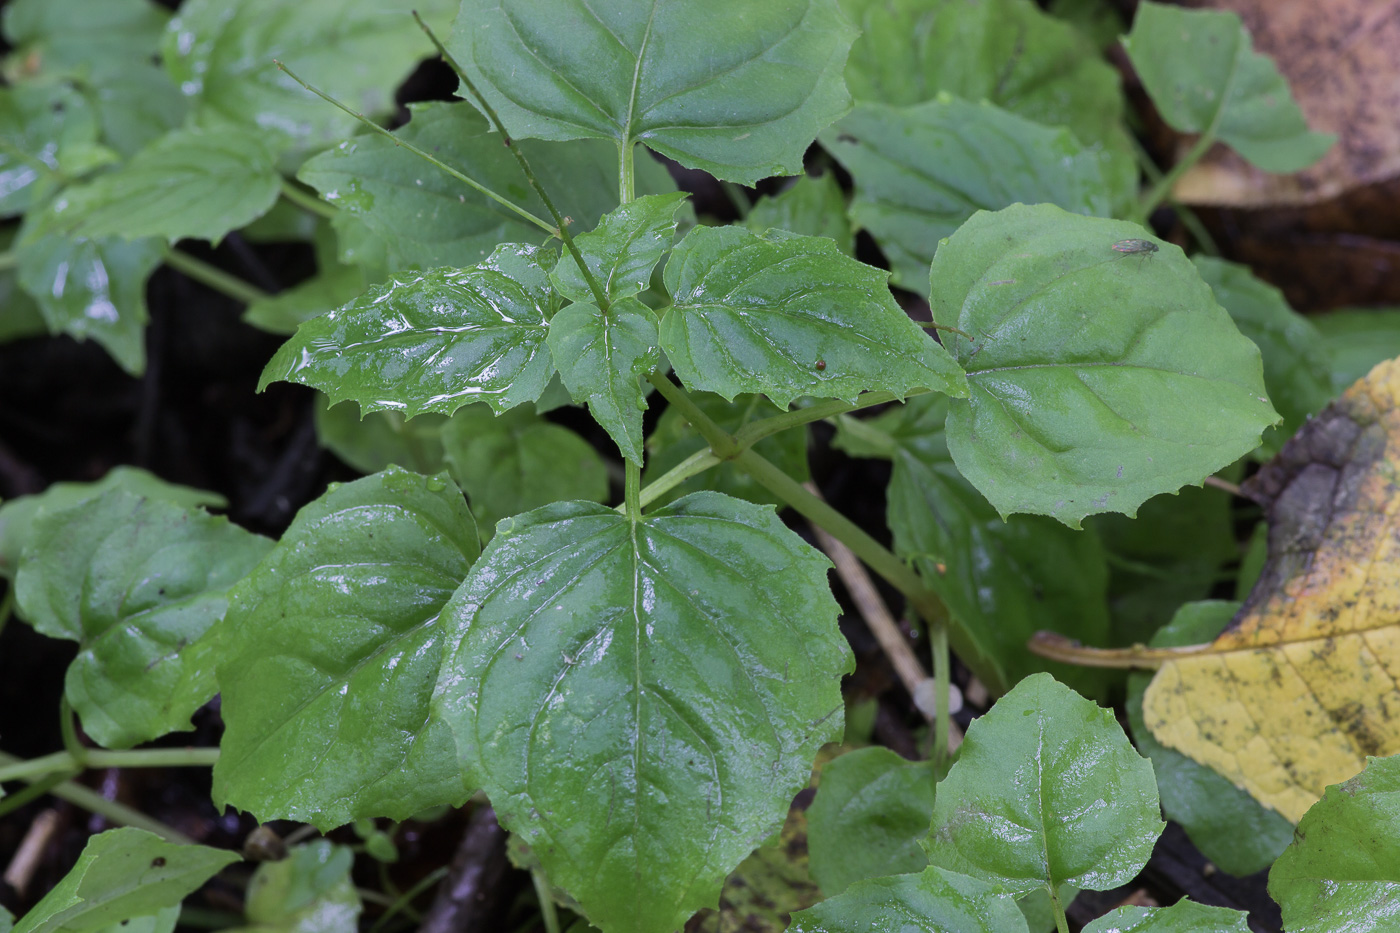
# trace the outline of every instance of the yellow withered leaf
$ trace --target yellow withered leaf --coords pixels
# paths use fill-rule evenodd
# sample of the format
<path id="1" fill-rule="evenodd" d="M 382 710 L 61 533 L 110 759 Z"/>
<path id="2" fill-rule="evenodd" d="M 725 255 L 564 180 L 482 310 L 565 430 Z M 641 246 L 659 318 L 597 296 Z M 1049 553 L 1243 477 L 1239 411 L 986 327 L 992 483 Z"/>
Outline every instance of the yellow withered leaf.
<path id="1" fill-rule="evenodd" d="M 1329 785 L 1351 778 L 1365 767 L 1367 757 L 1400 754 L 1400 360 L 1383 362 L 1301 430 L 1272 461 L 1245 485 L 1245 492 L 1265 506 L 1269 520 L 1269 556 L 1262 575 L 1237 617 L 1207 651 L 1164 661 L 1144 696 L 1144 717 L 1156 739 L 1215 770 L 1296 823 Z"/>

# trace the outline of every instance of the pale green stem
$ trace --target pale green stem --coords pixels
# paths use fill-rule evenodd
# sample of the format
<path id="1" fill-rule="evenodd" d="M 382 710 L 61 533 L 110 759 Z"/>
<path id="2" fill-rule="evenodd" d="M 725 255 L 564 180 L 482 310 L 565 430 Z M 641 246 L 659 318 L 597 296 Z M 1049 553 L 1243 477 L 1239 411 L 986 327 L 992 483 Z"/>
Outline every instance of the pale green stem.
<path id="1" fill-rule="evenodd" d="M 619 202 L 624 205 L 635 199 L 635 175 L 634 163 L 635 143 L 630 140 L 619 142 Z"/>
<path id="2" fill-rule="evenodd" d="M 1153 210 L 1170 195 L 1177 181 L 1199 161 L 1215 142 L 1215 122 L 1206 130 L 1183 158 L 1162 176 L 1143 197 L 1139 205 L 1137 221 L 1141 224 L 1145 225 Z"/>
<path id="3" fill-rule="evenodd" d="M 822 420 L 853 411 L 900 400 L 895 394 L 885 391 L 875 391 L 862 394 L 853 402 L 837 400 L 824 400 L 800 409 L 790 411 L 753 422 L 734 433 L 734 440 L 742 447 L 751 446 L 758 441 L 794 427 Z M 906 393 L 906 398 L 927 394 L 933 390 L 923 389 L 914 389 Z"/>
<path id="4" fill-rule="evenodd" d="M 690 478 L 718 465 L 721 461 L 706 447 L 691 455 L 675 467 L 642 489 L 639 498 L 640 507 L 645 508 L 674 488 Z M 617 511 L 624 511 L 625 506 L 619 506 Z"/>
<path id="5" fill-rule="evenodd" d="M 560 926 L 555 905 L 546 881 L 538 869 L 530 872 L 537 896 L 546 933 L 560 933 Z"/>
<path id="6" fill-rule="evenodd" d="M 0 271 L 8 270 L 15 267 L 18 263 L 17 254 L 12 251 L 0 253 Z"/>
<path id="7" fill-rule="evenodd" d="M 167 247 L 163 258 L 165 263 L 188 277 L 246 305 L 250 305 L 270 297 L 268 293 L 212 265 L 183 252 Z"/>
<path id="8" fill-rule="evenodd" d="M 82 756 L 88 768 L 196 767 L 212 766 L 219 758 L 219 749 L 199 748 L 171 748 L 113 751 L 86 748 Z M 80 770 L 79 761 L 66 750 L 37 758 L 25 760 L 0 752 L 0 782 L 22 779 L 31 780 L 53 772 Z"/>
<path id="9" fill-rule="evenodd" d="M 89 788 L 68 780 L 53 787 L 50 792 L 57 797 L 103 817 L 112 823 L 143 829 L 178 844 L 193 844 L 193 840 L 169 826 L 117 801 L 108 800 Z M 0 771 L 7 772 L 13 770 L 11 766 L 23 762 L 11 755 L 0 753 Z M 89 753 L 90 760 L 98 753 Z"/>
<path id="10" fill-rule="evenodd" d="M 76 715 L 66 694 L 60 700 L 60 731 L 66 753 L 70 756 L 76 769 L 81 770 L 88 766 L 88 749 L 83 746 L 77 734 L 76 721 Z"/>
<path id="11" fill-rule="evenodd" d="M 1063 905 L 1061 903 L 1058 892 L 1055 885 L 1052 883 L 1048 885 L 1050 893 L 1051 904 L 1057 930 L 1057 933 L 1069 933 L 1069 928 L 1067 919 Z"/>
<path id="12" fill-rule="evenodd" d="M 640 465 L 629 459 L 625 459 L 625 480 L 624 485 L 626 514 L 630 521 L 635 524 L 641 520 L 640 490 Z"/>
<path id="13" fill-rule="evenodd" d="M 950 754 L 949 747 L 951 716 L 949 700 L 951 680 L 948 634 L 946 624 L 930 623 L 929 628 L 937 703 L 934 722 L 934 738 L 932 760 L 937 773 L 944 774 Z"/>
<path id="14" fill-rule="evenodd" d="M 291 203 L 315 215 L 328 219 L 334 218 L 339 212 L 335 206 L 317 197 L 302 189 L 283 177 L 281 181 L 281 194 Z"/>
<path id="15" fill-rule="evenodd" d="M 389 920 L 401 911 L 407 911 L 414 899 L 425 890 L 438 882 L 448 874 L 448 867 L 440 867 L 426 876 L 406 891 L 400 895 L 370 929 L 370 933 L 377 933 L 386 925 Z"/>
<path id="16" fill-rule="evenodd" d="M 503 141 L 515 158 L 528 182 L 549 211 L 557 226 L 556 232 L 575 261 L 594 296 L 596 305 L 605 312 L 609 309 L 609 302 L 603 288 L 587 265 L 574 242 L 566 221 L 534 174 L 527 160 L 505 129 L 496 112 L 455 59 L 415 10 L 413 17 L 436 48 L 443 59 L 451 68 L 502 137 Z"/>
<path id="17" fill-rule="evenodd" d="M 525 220 L 553 235 L 558 235 L 559 231 L 537 216 L 421 149 L 405 141 L 358 112 L 350 108 L 319 89 L 309 84 L 280 62 L 274 61 L 278 68 L 307 90 L 320 97 L 358 120 L 373 131 L 389 139 L 396 145 L 409 151 L 435 166 L 450 176 L 513 212 Z"/>

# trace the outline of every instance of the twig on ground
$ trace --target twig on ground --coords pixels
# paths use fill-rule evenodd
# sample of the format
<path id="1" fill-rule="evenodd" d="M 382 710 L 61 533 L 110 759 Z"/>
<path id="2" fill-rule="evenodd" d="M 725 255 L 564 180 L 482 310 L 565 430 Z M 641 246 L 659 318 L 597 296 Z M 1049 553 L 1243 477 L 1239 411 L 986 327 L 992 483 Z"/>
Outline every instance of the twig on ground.
<path id="1" fill-rule="evenodd" d="M 476 808 L 472 814 L 466 831 L 453 858 L 450 869 L 423 921 L 418 933 L 454 933 L 458 931 L 484 929 L 494 909 L 501 882 L 508 866 L 505 850 L 506 833 L 499 825 L 492 809 L 483 805 Z"/>

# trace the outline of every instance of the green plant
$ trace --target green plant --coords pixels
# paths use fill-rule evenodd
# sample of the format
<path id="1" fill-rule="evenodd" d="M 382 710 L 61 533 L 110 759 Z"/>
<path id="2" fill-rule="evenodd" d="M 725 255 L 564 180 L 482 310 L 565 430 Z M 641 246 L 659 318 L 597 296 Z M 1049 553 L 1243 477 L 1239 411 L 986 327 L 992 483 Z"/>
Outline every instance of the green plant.
<path id="1" fill-rule="evenodd" d="M 420 104 L 394 133 L 300 90 L 382 111 L 388 85 L 425 49 L 418 24 L 365 2 L 189 1 L 170 24 L 139 0 L 104 7 L 137 49 L 163 42 L 163 73 L 94 34 L 64 32 L 47 11 L 91 4 L 15 2 L 5 12 L 17 68 L 39 48 L 39 70 L 5 89 L 0 123 L 19 129 L 0 149 L 5 211 L 26 217 L 7 258 L 47 330 L 100 340 L 130 372 L 141 371 L 141 282 L 160 261 L 248 302 L 254 324 L 292 334 L 262 374 L 324 391 L 323 439 L 373 475 L 328 489 L 274 543 L 205 514 L 189 496 L 134 473 L 9 504 L 0 513 L 0 563 L 27 623 L 81 645 L 65 695 L 90 738 L 117 751 L 177 729 L 217 691 L 227 727 L 214 764 L 215 802 L 324 829 L 379 816 L 397 820 L 483 792 L 547 877 L 604 933 L 678 929 L 780 825 L 820 746 L 842 737 L 841 676 L 852 668 L 822 556 L 769 507 L 786 505 L 846 545 L 900 594 L 934 637 L 935 763 L 948 760 L 948 646 L 1000 699 L 935 790 L 930 766 L 864 757 L 872 776 L 908 791 L 891 826 L 813 817 L 813 851 L 840 848 L 843 832 L 881 836 L 893 854 L 817 878 L 841 894 L 796 918 L 794 930 L 845 930 L 899 915 L 919 929 L 1021 929 L 1035 913 L 1065 932 L 1065 897 L 1130 881 L 1161 830 L 1154 774 L 1106 712 L 1039 671 L 1101 698 L 1106 677 L 1049 664 L 1025 648 L 1039 627 L 1092 641 L 1151 632 L 1165 619 L 1131 609 L 1109 614 L 1110 567 L 1167 565 L 1203 549 L 1190 537 L 1140 561 L 1131 530 L 1102 514 L 1137 515 L 1161 545 L 1152 499 L 1231 468 L 1285 415 L 1294 427 L 1332 394 L 1327 360 L 1300 376 L 1288 355 L 1314 352 L 1307 324 L 1241 269 L 1186 254 L 1141 225 L 1181 174 L 1218 139 L 1268 170 L 1297 170 L 1322 154 L 1270 62 L 1252 53 L 1237 18 L 1144 4 L 1126 44 L 1149 92 L 1173 127 L 1202 134 L 1194 151 L 1142 195 L 1111 72 L 1073 29 L 1022 0 L 981 4 L 808 0 L 579 4 L 463 1 L 442 55 L 461 78 L 464 102 Z M 260 225 L 310 225 L 321 267 L 315 280 L 272 298 L 169 245 Z M 826 420 L 849 455 L 892 460 L 889 549 L 806 488 L 806 425 Z M 639 145 L 734 186 L 798 172 L 814 139 L 854 180 L 849 216 L 833 177 L 806 178 L 730 227 L 698 224 L 685 196 Z M 349 855 L 326 846 L 298 850 L 317 894 L 295 899 L 274 867 L 249 919 L 359 907 L 343 890 Z M 155 761 L 148 753 L 87 750 L 66 718 L 66 753 L 0 768 L 4 780 Z M 1243 929 L 1243 919 L 1191 904 L 1097 920 L 1093 931 Z M 622 503 L 607 507 L 603 454 L 543 414 L 584 405 L 621 455 Z M 130 73 L 165 89 L 139 137 L 102 96 L 105 80 Z M 928 297 L 937 340 L 897 304 L 888 281 Z M 890 260 L 891 273 L 852 258 L 851 229 L 869 230 Z M 191 886 L 120 908 L 123 919 L 168 911 Z M 452 4 L 427 3 L 428 37 L 445 34 Z M 1171 608 L 1206 595 L 1197 574 L 1171 593 Z M 157 845 L 127 829 L 93 847 Z M 661 428 L 646 438 L 644 414 L 665 402 Z M 42 904 L 20 929 L 54 929 Z M 1189 499 L 1228 525 L 1222 500 Z M 910 28 L 938 6 L 932 31 Z"/>

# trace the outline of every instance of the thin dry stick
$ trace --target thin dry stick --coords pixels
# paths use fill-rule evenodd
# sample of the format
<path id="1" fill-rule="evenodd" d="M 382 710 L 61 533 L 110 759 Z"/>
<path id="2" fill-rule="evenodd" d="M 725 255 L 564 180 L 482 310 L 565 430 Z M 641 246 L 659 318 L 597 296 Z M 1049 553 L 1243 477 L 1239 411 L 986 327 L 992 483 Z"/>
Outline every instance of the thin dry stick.
<path id="1" fill-rule="evenodd" d="M 1204 478 L 1204 484 L 1221 489 L 1235 496 L 1243 496 L 1240 486 L 1218 477 L 1211 475 Z"/>
<path id="2" fill-rule="evenodd" d="M 22 896 L 27 888 L 38 866 L 43 853 L 57 826 L 58 814 L 53 808 L 42 811 L 35 817 L 4 873 L 3 880 Z"/>
<path id="3" fill-rule="evenodd" d="M 811 528 L 821 547 L 831 559 L 856 608 L 882 648 L 911 697 L 917 696 L 919 687 L 930 679 L 879 594 L 864 566 L 850 549 L 819 526 L 811 524 Z M 962 740 L 962 732 L 955 723 L 949 722 L 949 751 L 956 749 Z M 815 496 L 821 493 L 811 482 L 804 484 Z M 921 709 L 921 714 L 931 723 L 934 715 Z M 948 697 L 939 697 L 938 702 L 947 702 Z"/>

